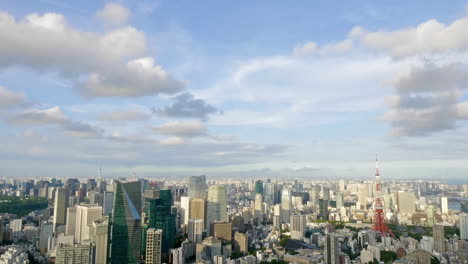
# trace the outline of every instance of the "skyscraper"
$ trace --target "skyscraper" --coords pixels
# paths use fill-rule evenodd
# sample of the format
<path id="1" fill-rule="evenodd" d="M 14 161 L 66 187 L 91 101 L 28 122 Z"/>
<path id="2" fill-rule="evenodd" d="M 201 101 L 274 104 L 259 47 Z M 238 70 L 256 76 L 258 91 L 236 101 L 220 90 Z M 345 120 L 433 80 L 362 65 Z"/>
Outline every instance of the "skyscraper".
<path id="1" fill-rule="evenodd" d="M 206 227 L 208 231 L 208 234 L 211 234 L 210 229 L 210 225 L 215 221 L 221 221 L 228 222 L 227 213 L 227 197 L 226 190 L 225 186 L 221 185 L 211 185 L 208 190 L 207 211 L 207 220 Z"/>
<path id="2" fill-rule="evenodd" d="M 234 246 L 236 251 L 246 254 L 248 251 L 248 236 L 244 233 L 237 232 L 235 233 L 234 242 Z"/>
<path id="3" fill-rule="evenodd" d="M 181 198 L 180 196 L 180 223 L 183 225 L 187 225 L 190 217 L 189 213 L 190 207 L 190 198 L 186 196 L 182 196 Z"/>
<path id="4" fill-rule="evenodd" d="M 282 222 L 287 223 L 289 224 L 291 211 L 293 206 L 292 205 L 292 201 L 291 190 L 288 188 L 283 188 L 281 198 L 281 218 Z"/>
<path id="5" fill-rule="evenodd" d="M 461 239 L 463 239 L 468 240 L 468 213 L 463 213 L 461 214 L 460 215 L 460 235 Z"/>
<path id="6" fill-rule="evenodd" d="M 67 190 L 64 188 L 57 188 L 55 195 L 54 208 L 53 225 L 54 223 L 53 231 L 55 232 L 56 227 L 60 225 L 65 225 L 66 223 L 66 216 L 68 200 Z"/>
<path id="7" fill-rule="evenodd" d="M 74 239 L 75 243 L 80 243 L 84 240 L 89 240 L 89 228 L 93 223 L 93 221 L 98 219 L 102 217 L 102 207 L 95 205 L 80 205 L 76 207 L 76 215 L 75 226 Z"/>
<path id="8" fill-rule="evenodd" d="M 204 199 L 202 198 L 193 198 L 190 202 L 190 218 L 193 219 L 201 219 L 202 221 L 203 228 L 205 228 L 206 222 L 206 204 Z"/>
<path id="9" fill-rule="evenodd" d="M 358 196 L 359 209 L 366 209 L 367 207 L 368 189 L 368 185 L 366 184 L 361 184 L 359 185 Z"/>
<path id="10" fill-rule="evenodd" d="M 206 177 L 205 175 L 201 175 L 199 176 L 191 176 L 189 177 L 188 188 L 188 196 L 190 199 L 199 197 L 204 198 L 206 197 L 207 186 L 206 181 Z"/>
<path id="11" fill-rule="evenodd" d="M 445 241 L 444 230 L 444 226 L 440 225 L 434 225 L 433 228 L 433 233 L 434 247 L 434 251 L 440 254 L 445 252 Z"/>
<path id="12" fill-rule="evenodd" d="M 108 233 L 108 218 L 106 215 L 105 217 L 94 220 L 90 229 L 90 240 L 95 246 L 95 264 L 107 264 L 107 255 Z"/>
<path id="13" fill-rule="evenodd" d="M 195 251 L 196 244 L 202 242 L 203 230 L 204 229 L 203 224 L 203 220 L 201 219 L 189 219 L 188 224 L 188 238 L 192 243 L 193 241 L 193 250 Z"/>
<path id="14" fill-rule="evenodd" d="M 448 213 L 448 197 L 444 196 L 440 198 L 441 206 L 441 210 L 442 214 L 444 214 Z"/>
<path id="15" fill-rule="evenodd" d="M 254 192 L 256 194 L 262 194 L 264 193 L 263 182 L 261 180 L 257 180 L 255 183 L 255 187 Z"/>
<path id="16" fill-rule="evenodd" d="M 125 182 L 118 182 L 115 183 L 115 191 L 114 206 L 112 216 L 110 243 L 110 256 L 109 263 L 115 264 L 120 263 L 139 263 L 140 257 L 141 237 L 141 213 L 142 203 L 141 199 L 142 195 L 142 188 L 141 181 Z"/>
<path id="17" fill-rule="evenodd" d="M 333 234 L 326 234 L 324 240 L 324 264 L 339 264 L 339 257 L 340 249 L 338 237 L 337 237 Z"/>
<path id="18" fill-rule="evenodd" d="M 276 185 L 273 183 L 268 179 L 269 180 L 265 183 L 264 194 L 264 201 L 269 205 L 273 205 L 275 201 Z"/>
<path id="19" fill-rule="evenodd" d="M 415 194 L 412 192 L 406 192 L 400 191 L 399 193 L 398 191 L 397 202 L 399 212 L 411 214 L 415 212 L 415 203 L 416 205 Z"/>
<path id="20" fill-rule="evenodd" d="M 161 229 L 149 228 L 146 233 L 146 252 L 145 257 L 146 255 L 145 262 L 147 264 L 158 264 L 162 263 L 161 259 L 162 253 L 162 235 L 163 231 Z"/>
<path id="21" fill-rule="evenodd" d="M 344 202 L 343 193 L 339 192 L 336 195 L 336 208 L 339 209 L 343 207 L 344 206 Z"/>
<path id="22" fill-rule="evenodd" d="M 318 186 L 312 186 L 310 192 L 310 200 L 312 204 L 317 204 L 319 203 L 320 195 L 320 187 Z"/>
<path id="23" fill-rule="evenodd" d="M 306 216 L 304 215 L 298 214 L 295 214 L 291 215 L 291 238 L 293 239 L 300 240 L 304 237 L 306 228 Z"/>
<path id="24" fill-rule="evenodd" d="M 259 224 L 263 222 L 263 195 L 259 193 L 258 192 L 255 196 L 254 211 L 254 216 L 258 221 Z"/>
<path id="25" fill-rule="evenodd" d="M 148 215 L 149 219 L 148 228 L 162 229 L 162 245 L 161 249 L 163 254 L 168 253 L 169 249 L 174 248 L 175 244 L 176 226 L 176 213 L 172 209 L 173 202 L 172 198 L 172 194 L 171 190 L 159 190 L 159 199 L 153 199 L 149 200 Z"/>

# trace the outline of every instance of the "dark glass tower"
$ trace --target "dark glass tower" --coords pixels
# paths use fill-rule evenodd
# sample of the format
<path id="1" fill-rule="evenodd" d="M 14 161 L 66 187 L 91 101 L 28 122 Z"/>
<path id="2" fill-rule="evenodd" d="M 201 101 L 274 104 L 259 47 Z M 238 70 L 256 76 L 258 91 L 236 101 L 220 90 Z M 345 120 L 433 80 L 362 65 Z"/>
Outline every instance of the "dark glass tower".
<path id="1" fill-rule="evenodd" d="M 112 216 L 112 221 L 109 234 L 110 234 L 109 241 L 110 241 L 109 252 L 109 263 L 115 264 L 124 263 L 140 263 L 141 231 L 142 190 L 141 181 L 136 181 L 134 182 L 116 182 L 114 204 Z"/>
<path id="2" fill-rule="evenodd" d="M 257 180 L 255 183 L 255 194 L 262 194 L 264 193 L 263 186 L 263 182 L 261 180 Z"/>
<path id="3" fill-rule="evenodd" d="M 168 253 L 169 249 L 174 248 L 175 244 L 176 224 L 176 214 L 171 208 L 173 204 L 172 194 L 171 190 L 159 190 L 159 199 L 153 199 L 149 200 L 148 215 L 149 220 L 148 224 L 148 228 L 162 229 L 162 254 Z"/>

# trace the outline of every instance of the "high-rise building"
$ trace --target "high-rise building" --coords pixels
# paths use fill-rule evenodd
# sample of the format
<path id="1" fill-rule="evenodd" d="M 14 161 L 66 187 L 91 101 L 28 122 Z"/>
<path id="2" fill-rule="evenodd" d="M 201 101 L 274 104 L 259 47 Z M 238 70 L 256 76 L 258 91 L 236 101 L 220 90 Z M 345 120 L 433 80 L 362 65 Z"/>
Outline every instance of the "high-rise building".
<path id="1" fill-rule="evenodd" d="M 358 196 L 359 209 L 366 209 L 367 207 L 368 189 L 368 184 L 361 184 L 359 185 Z"/>
<path id="2" fill-rule="evenodd" d="M 427 226 L 432 227 L 434 226 L 435 220 L 434 216 L 435 210 L 434 206 L 431 204 L 426 207 L 427 222 Z"/>
<path id="3" fill-rule="evenodd" d="M 146 255 L 145 262 L 147 264 L 161 264 L 162 262 L 161 257 L 162 259 L 162 236 L 163 230 L 160 229 L 150 228 L 146 231 L 146 252 L 145 257 Z"/>
<path id="4" fill-rule="evenodd" d="M 244 254 L 248 253 L 248 236 L 244 233 L 236 232 L 234 238 L 234 246 L 235 250 Z"/>
<path id="5" fill-rule="evenodd" d="M 434 247 L 434 251 L 440 254 L 445 252 L 445 239 L 444 226 L 440 225 L 434 225 L 433 228 L 433 233 Z"/>
<path id="6" fill-rule="evenodd" d="M 206 257 L 211 261 L 214 261 L 214 257 L 217 256 L 222 255 L 222 241 L 218 239 L 216 239 L 212 237 L 206 237 L 208 238 L 204 239 L 202 243 L 205 248 L 206 252 L 205 250 Z"/>
<path id="7" fill-rule="evenodd" d="M 442 196 L 440 201 L 441 203 L 441 210 L 442 214 L 444 214 L 448 213 L 448 197 L 444 196 Z"/>
<path id="8" fill-rule="evenodd" d="M 254 216 L 258 221 L 259 224 L 263 222 L 263 195 L 259 193 L 258 192 L 255 196 L 254 209 Z"/>
<path id="9" fill-rule="evenodd" d="M 338 237 L 337 237 L 333 234 L 326 234 L 324 240 L 324 264 L 340 264 L 339 259 L 340 249 Z"/>
<path id="10" fill-rule="evenodd" d="M 181 198 L 180 196 L 180 221 L 182 225 L 187 225 L 190 217 L 189 213 L 190 207 L 190 198 L 186 196 L 182 196 Z"/>
<path id="11" fill-rule="evenodd" d="M 89 227 L 92 226 L 94 220 L 96 220 L 102 217 L 102 207 L 96 205 L 86 204 L 76 206 L 76 215 L 75 226 L 74 239 L 75 243 L 80 243 L 84 240 L 89 240 Z"/>
<path id="12" fill-rule="evenodd" d="M 320 187 L 318 186 L 312 186 L 310 190 L 310 200 L 312 204 L 316 204 L 317 205 L 319 204 L 320 194 Z"/>
<path id="13" fill-rule="evenodd" d="M 460 214 L 460 235 L 461 239 L 468 240 L 468 213 L 464 213 Z"/>
<path id="14" fill-rule="evenodd" d="M 206 204 L 204 199 L 202 198 L 193 198 L 190 202 L 190 218 L 193 219 L 201 219 L 203 224 L 203 228 L 205 229 L 206 221 Z"/>
<path id="15" fill-rule="evenodd" d="M 55 261 L 56 264 L 90 264 L 94 263 L 94 253 L 93 255 L 94 250 L 92 245 L 59 245 L 57 249 L 57 253 Z"/>
<path id="16" fill-rule="evenodd" d="M 67 190 L 64 188 L 58 188 L 55 193 L 54 210 L 53 222 L 54 226 L 54 228 L 53 226 L 54 233 L 57 226 L 66 224 L 66 216 L 68 200 Z"/>
<path id="17" fill-rule="evenodd" d="M 109 191 L 105 191 L 103 195 L 103 214 L 104 216 L 108 216 L 112 211 L 114 203 L 114 193 Z"/>
<path id="18" fill-rule="evenodd" d="M 274 183 L 273 183 L 269 180 L 267 180 L 267 181 L 264 186 L 265 186 L 264 191 L 264 202 L 271 206 L 272 205 L 275 203 L 275 199 L 276 187 Z"/>
<path id="19" fill-rule="evenodd" d="M 66 228 L 65 234 L 68 236 L 73 236 L 75 235 L 76 217 L 76 207 L 69 207 L 68 209 L 67 207 Z"/>
<path id="20" fill-rule="evenodd" d="M 416 201 L 415 194 L 412 192 L 407 192 L 399 191 L 397 197 L 397 203 L 398 209 L 400 213 L 404 213 L 413 214 L 415 211 L 415 207 Z"/>
<path id="21" fill-rule="evenodd" d="M 256 194 L 262 194 L 264 193 L 263 182 L 261 180 L 257 180 L 255 183 L 255 187 L 254 192 Z"/>
<path id="22" fill-rule="evenodd" d="M 325 220 L 329 220 L 329 201 L 324 199 L 320 199 L 319 201 L 319 205 L 320 217 Z"/>
<path id="23" fill-rule="evenodd" d="M 461 212 L 464 213 L 468 213 L 468 201 L 462 201 L 461 204 Z"/>
<path id="24" fill-rule="evenodd" d="M 109 263 L 113 264 L 128 263 L 139 263 L 140 259 L 140 255 L 142 234 L 141 222 L 142 194 L 142 186 L 141 181 L 125 182 L 116 181 L 115 184 L 115 194 L 111 225 L 110 246 Z"/>
<path id="25" fill-rule="evenodd" d="M 303 236 L 304 238 L 306 227 L 306 216 L 304 215 L 298 214 L 295 214 L 291 215 L 291 239 L 302 240 Z"/>
<path id="26" fill-rule="evenodd" d="M 159 199 L 153 199 L 149 200 L 148 213 L 149 222 L 148 224 L 148 228 L 154 228 L 162 230 L 162 254 L 165 254 L 169 252 L 169 249 L 174 248 L 175 244 L 176 226 L 176 212 L 172 211 L 173 199 L 171 190 L 159 190 Z"/>
<path id="27" fill-rule="evenodd" d="M 292 201 L 291 190 L 288 188 L 283 188 L 281 198 L 281 218 L 282 222 L 287 223 L 289 223 L 290 219 L 291 212 L 293 208 Z"/>
<path id="28" fill-rule="evenodd" d="M 213 230 L 213 237 L 219 239 L 220 239 L 225 242 L 230 242 L 232 238 L 232 223 L 228 222 L 215 222 L 212 224 Z"/>
<path id="29" fill-rule="evenodd" d="M 107 264 L 107 257 L 108 235 L 108 228 L 109 230 L 108 221 L 108 217 L 104 215 L 104 217 L 94 220 L 90 228 L 89 233 L 90 240 L 95 246 L 95 264 Z"/>
<path id="30" fill-rule="evenodd" d="M 197 243 L 201 243 L 202 241 L 204 227 L 203 226 L 203 220 L 201 219 L 189 219 L 188 226 L 188 238 L 192 243 L 193 241 L 193 249 L 195 252 L 195 247 Z"/>
<path id="31" fill-rule="evenodd" d="M 215 221 L 221 221 L 228 222 L 227 213 L 227 195 L 225 186 L 221 185 L 210 185 L 208 192 L 207 209 L 207 220 L 206 227 L 208 231 L 208 234 L 211 234 L 211 224 Z"/>
<path id="32" fill-rule="evenodd" d="M 344 200 L 343 193 L 339 192 L 336 195 L 336 208 L 339 209 L 343 207 L 344 205 Z"/>
<path id="33" fill-rule="evenodd" d="M 53 222 L 49 221 L 42 221 L 40 227 L 39 247 L 39 248 L 42 254 L 43 253 L 47 252 L 48 248 L 48 242 L 50 237 L 52 237 L 53 233 Z"/>
<path id="34" fill-rule="evenodd" d="M 198 176 L 191 176 L 189 177 L 188 188 L 188 196 L 190 199 L 199 197 L 200 198 L 205 198 L 207 190 L 206 177 L 205 175 L 202 175 Z"/>

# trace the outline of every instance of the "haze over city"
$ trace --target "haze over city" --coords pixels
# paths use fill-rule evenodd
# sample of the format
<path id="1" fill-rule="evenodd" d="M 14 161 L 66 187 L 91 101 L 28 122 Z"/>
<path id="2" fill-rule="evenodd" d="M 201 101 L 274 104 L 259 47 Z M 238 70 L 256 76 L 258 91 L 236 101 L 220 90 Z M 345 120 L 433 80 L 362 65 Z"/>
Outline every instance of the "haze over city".
<path id="1" fill-rule="evenodd" d="M 96 176 L 100 166 L 107 177 L 119 177 L 133 174 L 143 177 L 182 177 L 204 173 L 212 177 L 328 177 L 354 179 L 372 178 L 374 157 L 378 152 L 387 179 L 436 179 L 466 184 L 468 115 L 466 70 L 468 21 L 466 1 L 395 1 L 387 2 L 365 1 L 295 1 L 287 4 L 282 1 L 94 1 L 0 1 L 0 176 L 5 177 L 85 177 Z"/>

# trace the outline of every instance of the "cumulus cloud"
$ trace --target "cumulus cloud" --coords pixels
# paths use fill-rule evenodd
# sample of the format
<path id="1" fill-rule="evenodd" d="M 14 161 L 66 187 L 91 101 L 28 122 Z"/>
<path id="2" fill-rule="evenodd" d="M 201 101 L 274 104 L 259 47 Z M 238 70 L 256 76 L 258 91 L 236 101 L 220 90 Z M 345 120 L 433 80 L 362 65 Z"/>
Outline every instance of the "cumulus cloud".
<path id="1" fill-rule="evenodd" d="M 189 122 L 171 122 L 155 127 L 154 131 L 159 134 L 171 135 L 186 138 L 190 138 L 203 136 L 207 136 L 207 131 L 205 126 L 201 122 L 195 121 Z"/>
<path id="2" fill-rule="evenodd" d="M 11 91 L 2 86 L 0 86 L 0 109 L 15 106 L 20 104 L 24 102 L 25 98 L 24 94 Z"/>
<path id="3" fill-rule="evenodd" d="M 65 115 L 62 111 L 60 107 L 56 106 L 51 108 L 43 109 L 28 109 L 14 115 L 7 120 L 12 124 L 28 126 L 45 125 L 56 125 L 66 132 L 73 136 L 78 137 L 96 137 L 100 136 L 104 132 L 101 128 L 79 121 L 73 120 Z"/>
<path id="4" fill-rule="evenodd" d="M 133 109 L 129 110 L 125 110 L 115 111 L 109 113 L 105 113 L 98 116 L 98 119 L 105 121 L 126 121 L 145 120 L 151 117 L 150 116 L 149 114 L 139 110 Z"/>
<path id="5" fill-rule="evenodd" d="M 104 9 L 97 12 L 96 14 L 97 18 L 104 22 L 106 25 L 113 26 L 119 26 L 126 23 L 130 15 L 131 14 L 129 9 L 122 5 L 117 3 L 107 3 L 104 8 Z"/>
<path id="6" fill-rule="evenodd" d="M 206 120 L 210 114 L 221 113 L 218 109 L 211 105 L 207 103 L 202 99 L 196 99 L 192 94 L 188 93 L 184 93 L 174 97 L 173 100 L 174 102 L 172 104 L 161 109 L 154 109 L 155 113 L 162 116 L 180 118 L 197 118 L 201 120 Z"/>
<path id="7" fill-rule="evenodd" d="M 170 75 L 159 66 L 155 64 L 154 59 L 150 57 L 136 59 L 131 61 L 124 67 L 101 73 L 92 73 L 89 79 L 79 82 L 78 87 L 84 94 L 92 97 L 109 96 L 126 96 L 131 97 L 149 95 L 160 93 L 172 93 L 177 92 L 183 89 L 185 83 L 171 79 Z"/>
<path id="8" fill-rule="evenodd" d="M 82 31 L 69 25 L 64 16 L 57 13 L 31 14 L 18 21 L 8 13 L 0 11 L 0 50 L 0 67 L 7 67 L 15 65 L 26 66 L 41 71 L 59 72 L 62 77 L 70 79 L 75 87 L 88 96 L 139 96 L 180 91 L 184 84 L 175 80 L 151 58 L 144 57 L 146 46 L 146 36 L 143 32 L 129 26 L 118 28 L 103 34 L 99 33 Z"/>
<path id="9" fill-rule="evenodd" d="M 467 71 L 463 65 L 459 64 L 450 64 L 437 66 L 433 64 L 425 64 L 421 66 L 412 66 L 398 74 L 391 81 L 396 90 L 397 94 L 388 98 L 387 103 L 391 109 L 385 113 L 382 119 L 389 122 L 392 126 L 393 130 L 393 134 L 401 136 L 413 136 L 428 135 L 435 132 L 452 129 L 456 128 L 456 124 L 458 120 L 466 118 L 466 103 L 462 101 L 463 93 L 468 87 Z"/>
<path id="10" fill-rule="evenodd" d="M 468 30 L 468 18 L 465 17 L 454 21 L 450 24 L 446 25 L 436 20 L 429 20 L 414 27 L 392 31 L 386 31 L 382 30 L 375 32 L 371 32 L 361 28 L 355 28 L 350 35 L 358 39 L 367 47 L 388 53 L 395 57 L 404 57 L 423 54 L 440 53 L 444 53 L 449 51 L 453 51 L 457 52 L 464 51 L 468 48 L 468 36 L 466 33 Z"/>

